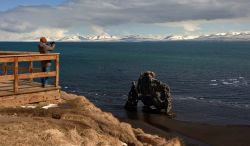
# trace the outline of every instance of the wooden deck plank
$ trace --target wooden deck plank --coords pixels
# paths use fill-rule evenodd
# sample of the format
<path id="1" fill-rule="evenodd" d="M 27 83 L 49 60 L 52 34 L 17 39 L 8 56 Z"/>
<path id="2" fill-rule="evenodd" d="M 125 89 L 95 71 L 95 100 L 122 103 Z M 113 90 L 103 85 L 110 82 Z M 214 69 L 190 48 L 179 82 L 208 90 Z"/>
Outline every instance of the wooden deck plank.
<path id="1" fill-rule="evenodd" d="M 17 95 L 13 95 L 0 97 L 0 107 L 14 107 L 27 104 L 42 102 L 58 102 L 56 101 L 60 100 L 60 90 L 58 89 L 54 89 L 56 90 L 40 91 L 42 92 L 26 93 Z"/>
<path id="2" fill-rule="evenodd" d="M 4 96 L 16 95 L 30 93 L 41 92 L 53 90 L 57 90 L 61 88 L 60 87 L 56 87 L 52 85 L 47 85 L 45 88 L 41 87 L 41 84 L 37 82 L 33 82 L 22 80 L 20 80 L 18 84 L 19 84 L 19 89 L 17 93 L 14 93 L 13 88 L 13 81 L 6 81 L 0 82 L 0 98 Z"/>
<path id="3" fill-rule="evenodd" d="M 36 84 L 36 86 L 28 85 L 21 85 L 19 89 L 20 91 L 32 88 L 32 89 L 36 90 L 35 89 L 41 88 L 41 86 L 37 86 Z M 13 87 L 8 86 L 4 86 L 4 87 L 0 89 L 0 92 L 9 91 L 13 91 Z M 52 86 L 47 86 L 50 87 L 54 87 Z"/>
<path id="4" fill-rule="evenodd" d="M 17 105 L 35 102 L 47 101 L 52 100 L 56 100 L 60 98 L 59 74 L 59 53 L 40 54 L 39 52 L 1 52 L 0 50 L 0 105 Z M 56 66 L 54 71 L 48 72 L 41 72 L 41 68 L 33 68 L 33 61 L 42 61 L 44 60 L 53 60 Z M 42 87 L 41 83 L 33 82 L 33 78 L 41 78 L 44 77 L 54 77 L 54 84 L 46 86 L 46 88 Z M 20 62 L 27 62 L 30 64 L 24 67 Z"/>

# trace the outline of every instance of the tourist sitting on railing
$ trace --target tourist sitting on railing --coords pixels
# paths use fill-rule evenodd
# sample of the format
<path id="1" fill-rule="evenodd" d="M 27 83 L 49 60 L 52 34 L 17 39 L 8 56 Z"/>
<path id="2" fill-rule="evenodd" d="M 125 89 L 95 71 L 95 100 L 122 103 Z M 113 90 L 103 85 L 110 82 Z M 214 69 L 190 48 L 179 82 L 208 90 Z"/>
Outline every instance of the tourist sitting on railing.
<path id="1" fill-rule="evenodd" d="M 55 42 L 52 42 L 48 43 L 46 38 L 45 37 L 41 37 L 40 40 L 40 42 L 38 46 L 39 50 L 40 53 L 43 54 L 50 53 L 53 49 L 54 51 L 55 45 L 56 47 Z M 51 60 L 43 60 L 45 61 L 41 61 L 41 66 L 42 72 L 49 72 L 50 70 L 51 64 Z M 45 77 L 41 79 L 42 85 L 42 87 L 45 87 L 48 81 L 48 77 Z"/>

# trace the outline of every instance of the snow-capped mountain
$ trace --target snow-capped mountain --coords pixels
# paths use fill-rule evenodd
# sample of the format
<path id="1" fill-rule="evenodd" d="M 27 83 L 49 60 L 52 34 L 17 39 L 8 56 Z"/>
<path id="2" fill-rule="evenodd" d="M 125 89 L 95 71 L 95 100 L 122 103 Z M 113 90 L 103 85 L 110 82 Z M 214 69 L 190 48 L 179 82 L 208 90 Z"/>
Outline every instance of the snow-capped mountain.
<path id="1" fill-rule="evenodd" d="M 88 36 L 74 35 L 66 36 L 57 40 L 54 41 L 72 42 L 88 41 L 112 41 L 119 40 L 119 38 L 115 36 L 112 36 L 106 33 L 103 33 L 99 35 Z"/>
<path id="2" fill-rule="evenodd" d="M 162 40 L 162 38 L 157 36 L 147 36 L 133 35 L 127 35 L 129 36 L 125 36 L 121 37 L 120 41 L 128 41 L 133 42 L 148 41 L 157 41 Z"/>
<path id="3" fill-rule="evenodd" d="M 250 41 L 250 31 L 245 31 L 247 32 L 234 32 L 220 33 L 204 35 L 167 35 L 166 37 L 154 36 L 131 35 L 125 36 L 113 36 L 106 33 L 100 34 L 102 35 L 90 36 L 71 36 L 70 39 L 67 37 L 59 39 L 59 41 L 131 41 L 135 42 L 142 41 L 186 41 L 190 40 L 197 41 Z"/>
<path id="4" fill-rule="evenodd" d="M 212 34 L 196 36 L 186 35 L 174 35 L 166 36 L 164 39 L 164 40 L 169 41 L 174 41 L 187 40 L 204 41 L 250 41 L 250 31 L 246 31 L 248 32 L 238 32 L 220 33 Z"/>
<path id="5" fill-rule="evenodd" d="M 206 35 L 201 36 L 195 40 L 210 40 L 217 41 L 215 40 L 220 41 L 250 41 L 250 32 L 232 32 L 228 33 L 221 33 Z"/>
<path id="6" fill-rule="evenodd" d="M 174 41 L 181 40 L 193 40 L 198 38 L 201 36 L 194 36 L 182 35 L 184 36 L 180 35 L 172 35 L 165 37 L 164 40 Z"/>
<path id="7" fill-rule="evenodd" d="M 95 36 L 91 36 L 87 37 L 89 39 L 87 40 L 98 41 L 113 41 L 121 39 L 120 38 L 116 36 L 109 35 L 108 33 L 103 33 L 103 34 Z"/>
<path id="8" fill-rule="evenodd" d="M 68 36 L 58 39 L 53 39 L 51 40 L 58 41 L 73 42 L 85 41 L 89 40 L 88 39 L 82 36 L 78 35 L 70 35 L 72 36 Z"/>
<path id="9" fill-rule="evenodd" d="M 250 31 L 245 31 L 247 32 L 235 32 L 219 33 L 203 35 L 168 35 L 164 37 L 160 36 L 154 36 L 152 35 L 148 36 L 136 35 L 120 36 L 116 36 L 110 35 L 107 33 L 103 33 L 99 35 L 84 36 L 82 35 L 70 35 L 58 38 L 54 38 L 48 37 L 46 38 L 50 41 L 69 42 L 74 42 L 95 41 L 121 41 L 130 42 L 151 41 L 190 41 L 188 40 L 197 41 L 250 41 Z M 21 38 L 18 40 L 12 40 L 15 41 L 39 41 L 40 37 L 30 37 L 26 36 L 26 37 Z"/>

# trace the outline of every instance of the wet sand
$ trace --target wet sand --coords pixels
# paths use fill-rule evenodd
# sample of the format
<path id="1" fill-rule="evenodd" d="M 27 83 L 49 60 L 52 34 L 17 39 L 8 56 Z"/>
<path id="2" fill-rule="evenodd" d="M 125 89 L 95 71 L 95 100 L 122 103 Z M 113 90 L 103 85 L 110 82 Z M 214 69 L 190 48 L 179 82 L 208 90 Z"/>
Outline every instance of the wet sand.
<path id="1" fill-rule="evenodd" d="M 148 132 L 162 136 L 169 136 L 169 132 L 174 135 L 182 137 L 187 145 L 200 145 L 204 146 L 208 145 L 217 146 L 250 146 L 250 125 L 214 125 L 202 123 L 190 122 L 181 121 L 173 119 L 170 119 L 163 115 L 156 114 L 143 113 L 139 111 L 137 112 L 126 112 L 126 116 L 120 119 L 128 122 L 134 126 L 134 127 L 138 127 L 143 129 Z"/>

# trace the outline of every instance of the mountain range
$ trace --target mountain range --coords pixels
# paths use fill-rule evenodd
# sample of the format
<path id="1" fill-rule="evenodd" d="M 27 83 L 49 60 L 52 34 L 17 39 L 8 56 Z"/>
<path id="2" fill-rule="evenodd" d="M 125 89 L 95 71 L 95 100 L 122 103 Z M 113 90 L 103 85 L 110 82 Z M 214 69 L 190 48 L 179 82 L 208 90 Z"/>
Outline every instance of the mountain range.
<path id="1" fill-rule="evenodd" d="M 108 33 L 104 33 L 100 35 L 89 36 L 77 35 L 70 35 L 59 38 L 52 38 L 48 37 L 48 40 L 52 41 L 63 42 L 86 42 L 91 41 L 89 42 L 96 41 L 107 41 L 112 42 L 121 41 L 130 42 L 151 41 L 250 41 L 250 31 L 247 31 L 243 32 L 235 32 L 219 33 L 204 35 L 168 35 L 164 37 L 160 36 L 145 36 L 137 35 L 117 36 L 109 35 Z M 20 40 L 31 41 L 37 41 L 40 39 L 37 37 L 25 37 Z"/>

